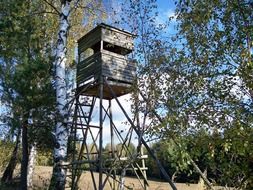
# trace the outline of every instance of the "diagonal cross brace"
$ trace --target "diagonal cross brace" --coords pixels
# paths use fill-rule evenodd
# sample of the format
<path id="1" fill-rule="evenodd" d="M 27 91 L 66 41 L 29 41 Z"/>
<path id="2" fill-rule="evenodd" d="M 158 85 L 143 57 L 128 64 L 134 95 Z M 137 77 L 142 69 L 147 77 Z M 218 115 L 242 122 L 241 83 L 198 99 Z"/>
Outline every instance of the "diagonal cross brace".
<path id="1" fill-rule="evenodd" d="M 159 169 L 165 178 L 169 183 L 171 187 L 173 190 L 177 190 L 176 186 L 174 184 L 171 180 L 170 176 L 169 176 L 159 160 L 150 148 L 141 135 L 138 129 L 141 126 L 136 126 L 130 118 L 123 107 L 120 103 L 118 99 L 110 85 L 108 83 L 106 78 L 104 78 L 105 83 L 106 85 L 109 89 L 111 94 L 118 104 L 128 121 L 131 125 L 138 136 L 141 140 L 141 141 L 150 155 L 156 162 L 156 163 L 159 168 Z"/>

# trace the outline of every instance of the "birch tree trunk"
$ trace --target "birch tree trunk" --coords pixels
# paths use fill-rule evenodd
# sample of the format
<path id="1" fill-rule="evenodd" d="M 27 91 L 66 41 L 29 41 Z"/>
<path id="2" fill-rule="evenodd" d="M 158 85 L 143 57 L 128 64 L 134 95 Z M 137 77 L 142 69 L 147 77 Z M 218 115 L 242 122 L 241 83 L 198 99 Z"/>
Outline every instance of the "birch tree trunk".
<path id="1" fill-rule="evenodd" d="M 30 151 L 29 158 L 28 167 L 27 182 L 28 189 L 33 189 L 33 186 L 32 179 L 35 165 L 36 157 L 37 154 L 36 143 L 34 143 L 31 148 Z"/>
<path id="2" fill-rule="evenodd" d="M 65 185 L 66 177 L 66 169 L 62 168 L 62 164 L 65 160 L 67 155 L 67 149 L 68 131 L 66 125 L 65 118 L 67 118 L 66 99 L 66 93 L 67 95 L 66 86 L 65 76 L 66 54 L 67 50 L 66 48 L 67 40 L 67 36 L 69 29 L 69 24 L 68 20 L 70 13 L 70 4 L 71 0 L 61 0 L 61 7 L 60 22 L 57 41 L 55 61 L 54 64 L 56 68 L 55 80 L 56 88 L 57 114 L 58 112 L 55 133 L 55 141 L 56 139 L 54 150 L 54 165 L 52 177 L 50 187 L 50 189 L 59 190 L 63 190 Z"/>
<path id="3" fill-rule="evenodd" d="M 120 185 L 119 189 L 122 190 L 126 189 L 124 188 L 125 184 L 125 178 L 126 172 L 126 168 L 123 168 L 121 172 L 120 181 Z"/>
<path id="4" fill-rule="evenodd" d="M 21 189 L 23 190 L 27 190 L 27 169 L 29 156 L 28 151 L 28 138 L 27 133 L 28 129 L 27 128 L 28 122 L 26 118 L 28 118 L 29 117 L 25 117 L 25 120 L 22 127 L 22 152 L 21 169 Z"/>

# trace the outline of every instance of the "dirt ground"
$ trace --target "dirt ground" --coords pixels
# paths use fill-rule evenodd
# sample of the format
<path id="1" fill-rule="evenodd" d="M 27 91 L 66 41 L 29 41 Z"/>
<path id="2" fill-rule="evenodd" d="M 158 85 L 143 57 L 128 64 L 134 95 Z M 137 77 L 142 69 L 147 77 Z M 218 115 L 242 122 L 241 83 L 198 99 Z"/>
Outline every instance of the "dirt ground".
<path id="1" fill-rule="evenodd" d="M 35 168 L 35 172 L 33 176 L 34 188 L 34 189 L 38 190 L 42 190 L 47 189 L 52 171 L 52 167 L 38 166 Z M 80 179 L 79 188 L 82 190 L 93 190 L 92 181 L 92 180 L 91 176 L 89 172 L 84 172 L 81 177 Z M 164 182 L 154 181 L 149 180 L 149 190 L 171 190 L 168 183 Z M 179 190 L 203 190 L 205 189 L 203 185 L 204 184 L 191 184 L 177 183 L 175 184 L 178 189 Z M 134 190 L 142 190 L 143 188 L 140 184 L 139 180 L 136 178 L 126 177 L 125 182 L 126 185 Z M 109 183 L 107 183 L 104 189 L 107 190 L 111 189 L 109 185 Z M 215 187 L 216 190 L 225 190 L 225 188 L 219 187 Z M 98 179 L 98 175 L 99 174 L 95 173 L 95 179 Z"/>

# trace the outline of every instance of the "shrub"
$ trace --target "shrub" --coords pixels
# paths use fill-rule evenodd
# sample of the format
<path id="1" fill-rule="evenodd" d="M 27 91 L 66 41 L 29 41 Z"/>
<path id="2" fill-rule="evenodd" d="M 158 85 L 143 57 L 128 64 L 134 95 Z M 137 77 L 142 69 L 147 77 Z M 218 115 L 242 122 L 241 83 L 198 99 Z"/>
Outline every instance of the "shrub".
<path id="1" fill-rule="evenodd" d="M 36 165 L 45 166 L 53 166 L 53 160 L 52 151 L 50 150 L 39 150 L 36 158 Z"/>

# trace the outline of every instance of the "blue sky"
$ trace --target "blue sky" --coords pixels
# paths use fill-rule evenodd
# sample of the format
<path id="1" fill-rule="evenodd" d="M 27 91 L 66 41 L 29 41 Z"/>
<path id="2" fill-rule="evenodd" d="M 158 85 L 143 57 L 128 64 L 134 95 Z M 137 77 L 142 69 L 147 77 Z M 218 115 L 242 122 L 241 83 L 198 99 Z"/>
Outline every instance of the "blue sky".
<path id="1" fill-rule="evenodd" d="M 158 8 L 157 10 L 159 14 L 157 19 L 164 22 L 167 21 L 169 16 L 173 16 L 174 14 L 175 6 L 175 2 L 171 0 L 157 0 L 157 4 Z M 113 14 L 114 11 L 119 14 L 120 14 L 120 10 L 123 3 L 129 1 L 127 0 L 103 0 L 104 6 L 106 7 L 106 11 L 110 14 Z M 106 21 L 110 23 L 116 20 L 115 15 L 111 17 Z"/>
<path id="2" fill-rule="evenodd" d="M 161 15 L 165 16 L 172 15 L 174 13 L 175 5 L 174 1 L 170 0 L 157 0 L 158 10 L 160 14 Z"/>
<path id="3" fill-rule="evenodd" d="M 157 0 L 158 10 L 158 14 L 157 21 L 163 23 L 167 21 L 168 21 L 168 19 L 173 17 L 175 19 L 172 19 L 168 28 L 167 31 L 170 34 L 168 35 L 174 34 L 176 33 L 175 28 L 176 21 L 175 18 L 175 2 L 171 0 Z"/>

